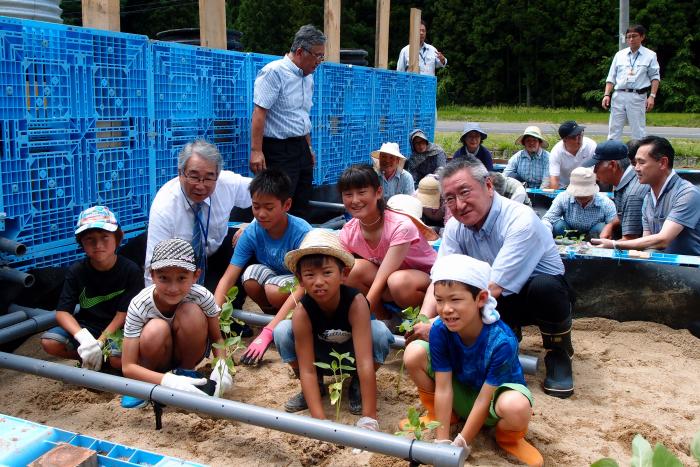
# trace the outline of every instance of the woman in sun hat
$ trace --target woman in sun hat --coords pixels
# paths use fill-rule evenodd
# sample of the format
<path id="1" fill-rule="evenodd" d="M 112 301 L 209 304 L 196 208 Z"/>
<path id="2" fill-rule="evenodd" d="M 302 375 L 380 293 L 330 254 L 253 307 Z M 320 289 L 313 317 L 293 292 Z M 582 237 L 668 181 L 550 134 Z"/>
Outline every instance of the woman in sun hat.
<path id="1" fill-rule="evenodd" d="M 387 199 L 395 194 L 411 194 L 414 190 L 414 181 L 412 175 L 404 169 L 406 162 L 406 157 L 401 153 L 398 143 L 383 143 L 380 149 L 371 153 L 372 158 L 375 168 L 379 174 L 385 199 Z"/>
<path id="2" fill-rule="evenodd" d="M 503 172 L 504 176 L 513 178 L 523 183 L 528 187 L 537 188 L 547 188 L 549 184 L 549 152 L 545 150 L 548 146 L 548 142 L 538 126 L 528 126 L 520 136 L 516 139 L 515 143 L 523 146 L 523 149 L 514 154 L 509 160 L 507 166 Z"/>
<path id="3" fill-rule="evenodd" d="M 423 178 L 430 174 L 436 174 L 438 169 L 446 165 L 446 155 L 442 147 L 433 142 L 429 141 L 425 133 L 420 129 L 414 129 L 409 136 L 409 141 L 412 151 L 410 157 L 406 160 L 405 170 L 411 173 L 415 183 L 419 183 Z"/>
<path id="4" fill-rule="evenodd" d="M 555 236 L 562 236 L 568 233 L 567 231 L 574 231 L 579 235 L 584 234 L 589 238 L 598 238 L 604 226 L 617 219 L 617 211 L 613 201 L 604 194 L 599 193 L 599 188 L 596 182 L 596 175 L 591 168 L 578 167 L 571 172 L 570 183 L 565 191 L 559 193 L 553 201 L 551 206 L 541 220 L 552 230 Z"/>
<path id="5" fill-rule="evenodd" d="M 429 174 L 420 180 L 417 191 L 413 195 L 420 200 L 423 206 L 423 218 L 430 221 L 431 225 L 435 223 L 442 226 L 445 213 L 445 208 L 440 193 L 439 181 L 437 176 L 433 174 Z"/>
<path id="6" fill-rule="evenodd" d="M 486 169 L 490 171 L 494 170 L 493 163 L 493 157 L 489 150 L 484 147 L 482 142 L 487 139 L 487 133 L 483 131 L 478 123 L 466 123 L 460 138 L 460 142 L 464 145 L 454 153 L 452 159 L 456 159 L 465 158 L 469 156 L 474 157 L 482 162 Z"/>

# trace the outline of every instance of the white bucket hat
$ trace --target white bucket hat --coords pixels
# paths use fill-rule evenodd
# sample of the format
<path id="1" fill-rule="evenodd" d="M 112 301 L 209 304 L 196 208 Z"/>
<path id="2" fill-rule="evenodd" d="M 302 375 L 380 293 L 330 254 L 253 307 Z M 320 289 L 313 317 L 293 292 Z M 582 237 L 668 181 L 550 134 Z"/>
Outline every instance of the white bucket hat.
<path id="1" fill-rule="evenodd" d="M 596 182 L 596 176 L 592 168 L 577 167 L 570 173 L 570 183 L 566 190 L 571 196 L 578 197 L 586 197 L 595 195 L 599 192 L 599 188 Z"/>
<path id="2" fill-rule="evenodd" d="M 520 136 L 516 139 L 515 143 L 521 145 L 523 144 L 523 139 L 527 136 L 531 136 L 539 140 L 540 140 L 542 148 L 548 148 L 548 142 L 542 134 L 541 129 L 537 126 L 528 126 Z"/>
<path id="3" fill-rule="evenodd" d="M 383 143 L 379 150 L 373 151 L 371 154 L 373 161 L 375 169 L 379 170 L 379 161 L 380 153 L 383 153 L 394 156 L 399 158 L 399 163 L 398 165 L 401 170 L 405 167 L 406 158 L 400 151 L 398 143 L 390 142 L 386 142 L 388 143 Z"/>
<path id="4" fill-rule="evenodd" d="M 404 194 L 398 194 L 391 197 L 387 202 L 387 209 L 405 215 L 410 218 L 421 234 L 426 240 L 430 241 L 437 240 L 439 237 L 435 231 L 422 222 L 421 218 L 423 211 L 423 205 L 420 200 L 412 196 Z"/>
<path id="5" fill-rule="evenodd" d="M 298 249 L 292 250 L 287 253 L 284 258 L 285 265 L 292 273 L 296 273 L 297 263 L 304 256 L 319 254 L 331 256 L 340 259 L 347 267 L 352 268 L 355 262 L 354 257 L 342 247 L 342 245 L 337 234 L 327 229 L 311 229 L 305 236 Z"/>

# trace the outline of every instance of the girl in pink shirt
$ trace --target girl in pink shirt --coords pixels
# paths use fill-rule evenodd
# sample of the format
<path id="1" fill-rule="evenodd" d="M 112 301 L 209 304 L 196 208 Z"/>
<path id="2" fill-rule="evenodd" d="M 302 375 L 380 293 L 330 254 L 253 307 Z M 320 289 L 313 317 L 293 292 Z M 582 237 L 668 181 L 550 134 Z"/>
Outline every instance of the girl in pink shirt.
<path id="1" fill-rule="evenodd" d="M 340 231 L 340 241 L 345 249 L 359 257 L 346 280 L 347 285 L 358 289 L 366 295 L 371 310 L 378 319 L 390 319 L 389 313 L 384 310 L 382 302 L 394 302 L 401 308 L 420 305 L 430 282 L 429 272 L 436 258 L 436 253 L 414 224 L 409 216 L 385 208 L 379 177 L 369 164 L 352 165 L 342 173 L 337 185 L 345 208 L 353 217 Z"/>

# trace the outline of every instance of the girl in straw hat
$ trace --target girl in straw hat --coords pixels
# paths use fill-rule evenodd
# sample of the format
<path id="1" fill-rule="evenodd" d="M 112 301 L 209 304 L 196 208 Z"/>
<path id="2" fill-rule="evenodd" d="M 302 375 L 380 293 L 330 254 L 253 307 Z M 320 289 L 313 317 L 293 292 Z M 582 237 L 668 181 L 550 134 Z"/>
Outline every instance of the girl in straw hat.
<path id="1" fill-rule="evenodd" d="M 437 239 L 435 232 L 421 224 L 419 220 L 394 210 L 385 209 L 382 190 L 378 176 L 370 165 L 354 165 L 345 170 L 338 181 L 338 187 L 345 208 L 353 217 L 340 231 L 340 240 L 345 249 L 359 257 L 349 275 L 347 284 L 360 290 L 366 295 L 372 311 L 378 319 L 390 319 L 390 315 L 385 311 L 383 302 L 393 302 L 401 308 L 420 305 L 430 282 L 429 273 L 437 254 L 427 241 Z"/>

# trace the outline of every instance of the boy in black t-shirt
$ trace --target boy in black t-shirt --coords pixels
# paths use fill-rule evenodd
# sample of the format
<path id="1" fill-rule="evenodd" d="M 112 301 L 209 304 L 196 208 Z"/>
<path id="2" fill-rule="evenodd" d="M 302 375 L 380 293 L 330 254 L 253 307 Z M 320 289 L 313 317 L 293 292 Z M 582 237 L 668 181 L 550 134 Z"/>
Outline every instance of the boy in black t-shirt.
<path id="1" fill-rule="evenodd" d="M 46 352 L 57 357 L 82 360 L 82 368 L 100 371 L 103 360 L 102 348 L 108 335 L 123 327 L 128 306 L 131 300 L 143 287 L 143 276 L 139 267 L 132 261 L 116 254 L 116 250 L 124 236 L 114 215 L 106 206 L 94 206 L 81 212 L 77 221 L 76 239 L 86 253 L 86 258 L 73 264 L 68 270 L 57 308 L 56 318 L 59 325 L 42 334 L 41 343 Z M 113 368 L 121 369 L 121 349 L 111 348 L 109 362 Z M 80 306 L 77 314 L 73 314 L 76 304 Z"/>

